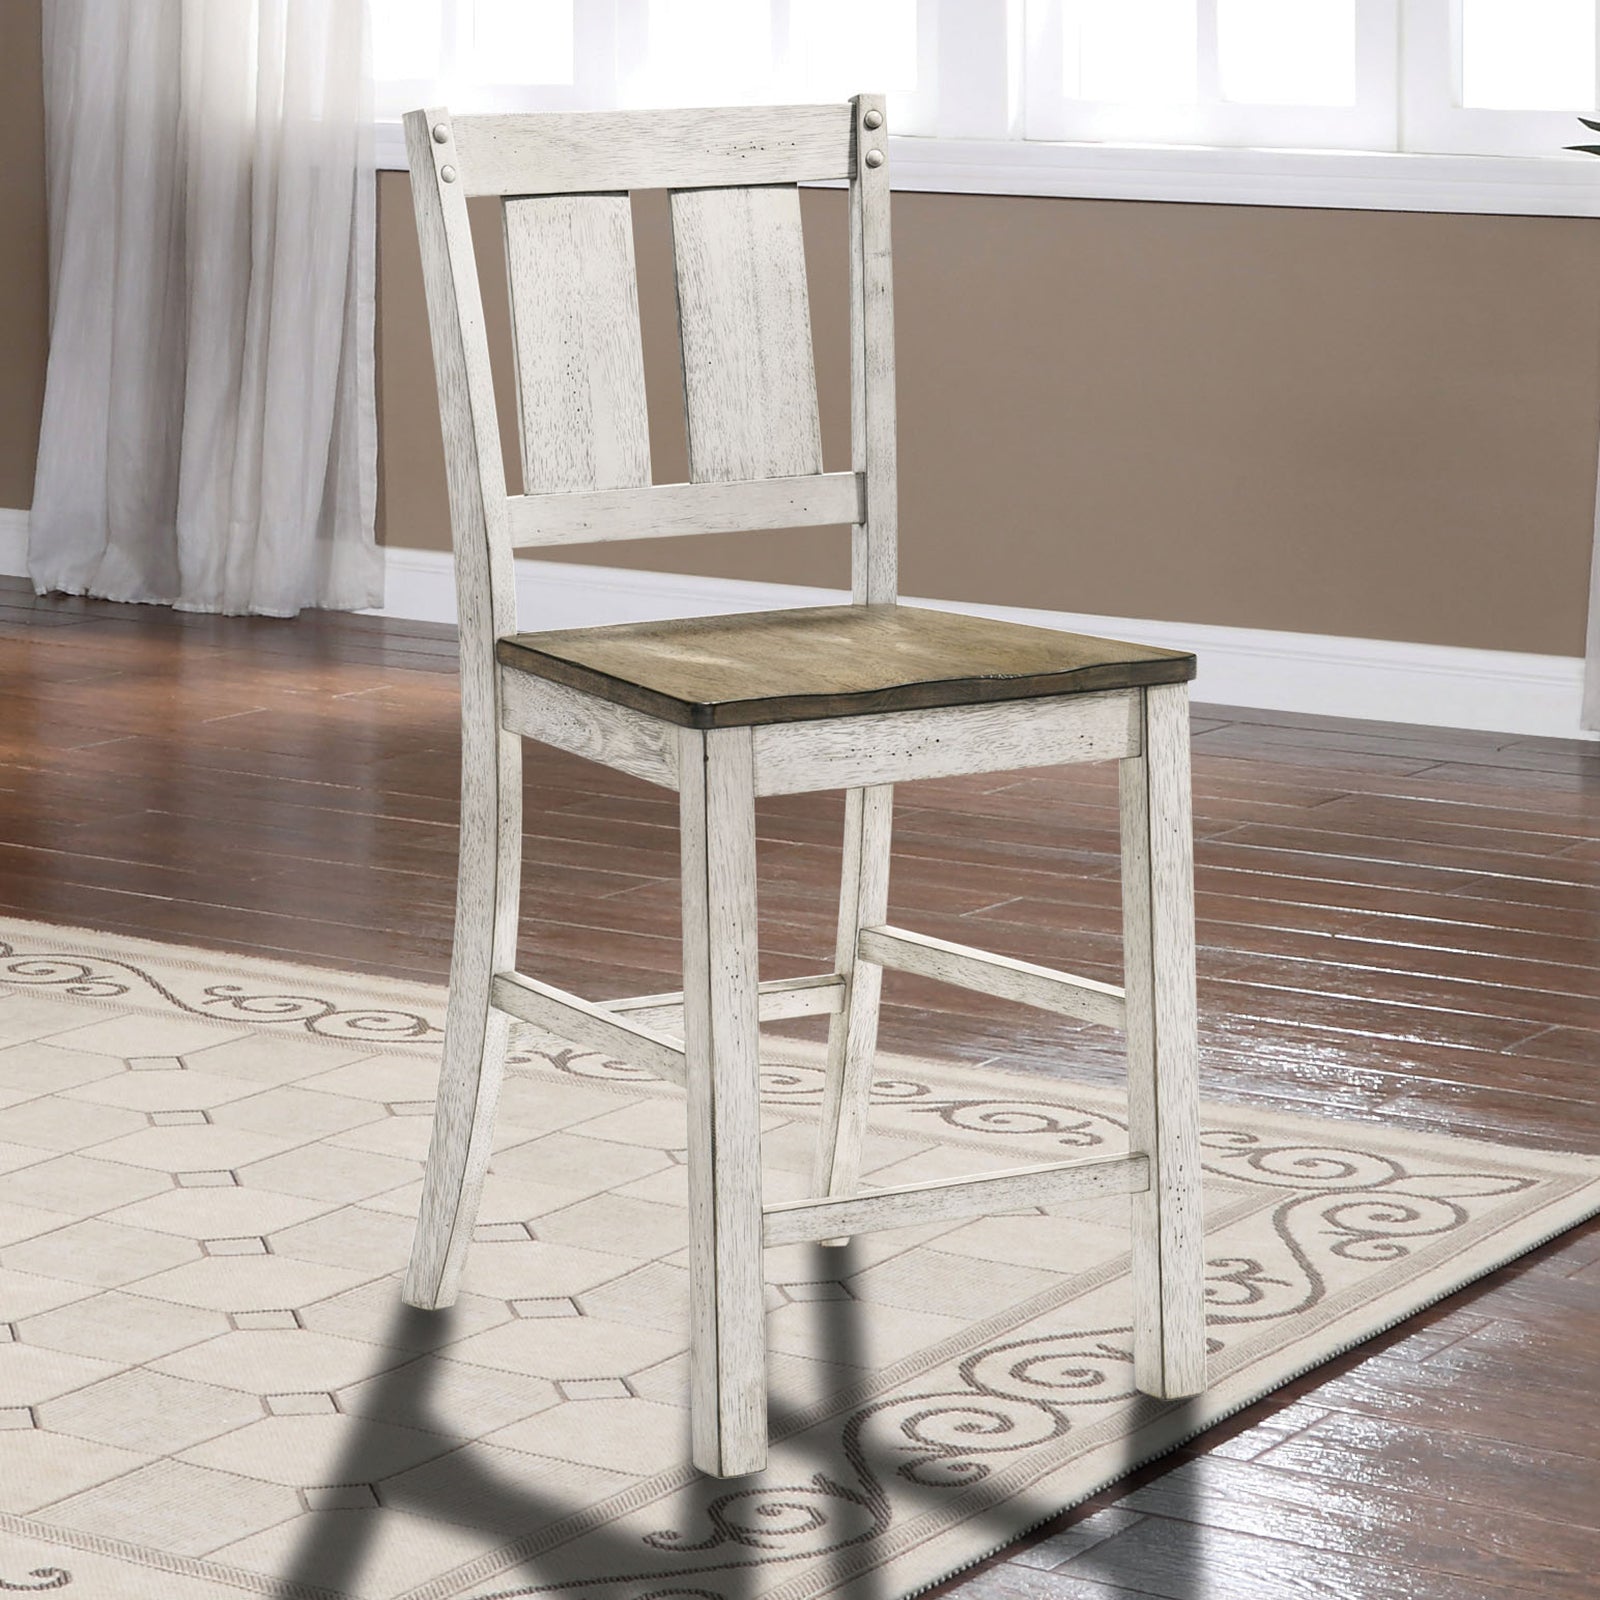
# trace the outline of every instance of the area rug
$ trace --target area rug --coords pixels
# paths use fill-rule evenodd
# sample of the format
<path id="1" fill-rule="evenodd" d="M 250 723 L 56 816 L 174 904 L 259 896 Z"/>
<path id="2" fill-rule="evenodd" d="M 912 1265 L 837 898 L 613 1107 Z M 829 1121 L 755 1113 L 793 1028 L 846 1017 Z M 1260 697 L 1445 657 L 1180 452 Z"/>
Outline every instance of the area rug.
<path id="1" fill-rule="evenodd" d="M 430 1124 L 443 994 L 428 987 L 0 921 L 0 1589 L 110 1600 L 214 1600 L 227 1594 L 421 1600 L 570 1596 L 578 1600 L 898 1600 L 934 1584 L 1288 1380 L 1600 1210 L 1600 1163 L 1588 1159 L 1212 1105 L 1205 1112 L 1211 1386 L 1201 1400 L 1169 1406 L 1138 1397 L 1130 1383 L 1126 1200 L 882 1233 L 837 1250 L 811 1244 L 768 1252 L 773 1441 L 770 1468 L 757 1478 L 714 1483 L 687 1467 L 683 1118 L 678 1092 L 624 1065 L 535 1034 L 518 1035 L 485 1204 L 460 1303 L 448 1314 L 409 1311 L 397 1297 Z M 878 1185 L 1120 1148 L 1121 1099 L 1096 1088 L 885 1058 L 867 1164 Z M 764 1070 L 765 1154 L 772 1197 L 802 1194 L 820 1089 L 817 1049 L 774 1040 Z"/>

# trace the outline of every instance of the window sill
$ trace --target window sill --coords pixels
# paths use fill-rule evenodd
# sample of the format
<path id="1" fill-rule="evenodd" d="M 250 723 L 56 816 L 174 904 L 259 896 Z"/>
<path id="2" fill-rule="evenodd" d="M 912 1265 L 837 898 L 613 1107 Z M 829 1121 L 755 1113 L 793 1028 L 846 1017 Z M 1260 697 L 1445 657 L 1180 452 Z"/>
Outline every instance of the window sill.
<path id="1" fill-rule="evenodd" d="M 1363 152 L 898 138 L 890 141 L 893 186 L 905 190 L 1221 204 L 1470 213 L 1600 216 L 1600 163 L 1589 157 L 1510 157 Z"/>
<path id="2" fill-rule="evenodd" d="M 908 191 L 1404 211 L 1600 217 L 1600 163 L 1588 157 L 1521 157 L 1139 145 L 1100 145 L 1021 140 L 958 140 L 907 136 L 889 140 L 894 188 Z M 376 123 L 376 157 L 379 168 L 405 171 L 407 164 L 399 122 L 390 120 Z"/>

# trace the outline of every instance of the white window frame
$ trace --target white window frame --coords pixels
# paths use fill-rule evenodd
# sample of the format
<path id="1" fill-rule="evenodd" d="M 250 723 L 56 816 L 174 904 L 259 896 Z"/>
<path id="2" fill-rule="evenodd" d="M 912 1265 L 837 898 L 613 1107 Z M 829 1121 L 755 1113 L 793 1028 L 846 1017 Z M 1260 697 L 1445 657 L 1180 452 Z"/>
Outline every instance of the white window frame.
<path id="1" fill-rule="evenodd" d="M 633 91 L 648 34 L 649 0 L 573 0 L 574 72 L 571 84 L 472 82 L 470 92 L 453 95 L 464 111 L 493 112 L 626 108 L 650 103 Z M 452 102 L 452 87 L 463 80 L 458 71 L 472 17 L 473 0 L 441 0 L 440 72 L 429 79 L 385 80 L 380 98 L 385 107 L 399 108 Z M 938 114 L 938 95 L 934 86 L 941 0 L 918 0 L 918 90 L 889 95 L 891 123 L 905 133 L 933 133 Z M 747 0 L 752 5 L 766 5 L 772 18 L 772 84 L 782 83 L 790 14 L 806 0 Z M 738 91 L 741 98 L 789 98 L 763 89 Z M 876 86 L 862 83 L 859 90 L 871 90 Z"/>
<path id="2" fill-rule="evenodd" d="M 1051 0 L 919 0 L 919 91 L 889 98 L 890 156 L 895 188 L 927 191 L 1475 213 L 1600 216 L 1600 160 L 1562 153 L 1565 146 L 1591 140 L 1573 115 L 1464 109 L 1459 106 L 1459 0 L 1360 0 L 1358 81 L 1370 102 L 1355 108 L 1223 108 L 1204 131 L 1209 142 L 1163 144 L 1111 138 L 1090 119 L 1072 124 L 1058 107 L 1041 106 L 1043 55 L 1054 61 L 1059 88 L 1060 43 L 1028 34 Z M 616 64 L 618 44 L 642 30 L 644 0 L 574 0 L 575 83 L 568 85 L 474 85 L 473 109 L 520 110 L 614 107 L 628 98 Z M 386 86 L 388 104 L 450 103 L 446 80 Z M 406 155 L 397 120 L 378 120 L 378 164 L 404 170 Z M 1351 117 L 1388 134 L 1388 149 L 1350 148 Z M 1396 76 L 1380 72 L 1386 15 Z M 1388 122 L 1371 103 L 1384 82 L 1390 85 Z M 445 0 L 449 16 L 471 0 Z M 806 0 L 774 0 L 781 11 Z M 1331 109 L 1334 119 L 1305 115 Z M 1269 136 L 1294 147 L 1269 147 Z"/>
<path id="3" fill-rule="evenodd" d="M 1463 155 L 1555 157 L 1565 146 L 1590 141 L 1573 112 L 1486 109 L 1462 107 L 1461 60 L 1462 0 L 1405 0 L 1403 19 L 1403 120 L 1400 147 L 1406 151 Z"/>
<path id="4" fill-rule="evenodd" d="M 1192 105 L 1152 108 L 1070 98 L 1064 95 L 1061 77 L 1064 8 L 1062 0 L 1028 0 L 1027 19 L 1026 137 L 1030 139 L 1100 143 L 1166 143 L 1228 147 L 1375 150 L 1393 150 L 1398 142 L 1398 0 L 1355 0 L 1356 100 L 1350 106 L 1296 106 L 1231 103 L 1221 99 L 1218 83 L 1216 0 L 1197 0 L 1198 95 Z"/>
<path id="5" fill-rule="evenodd" d="M 573 0 L 573 81 L 569 84 L 496 83 L 473 80 L 471 100 L 473 109 L 486 112 L 537 110 L 608 109 L 616 103 L 616 81 L 611 66 L 616 56 L 617 0 Z M 387 123 L 398 129 L 397 113 L 410 108 L 451 102 L 453 86 L 461 81 L 459 63 L 467 50 L 467 33 L 472 17 L 472 0 L 441 0 L 440 70 L 433 78 L 384 81 L 379 102 L 393 113 L 379 118 L 380 137 Z M 370 0 L 376 9 L 384 0 Z"/>
<path id="6" fill-rule="evenodd" d="M 890 125 L 904 132 L 925 135 L 935 132 L 938 102 L 933 78 L 938 60 L 939 0 L 917 0 L 918 86 L 915 91 L 890 91 L 886 97 Z M 613 104 L 627 108 L 653 103 L 631 89 L 642 64 L 649 19 L 649 0 L 574 0 L 574 4 L 607 5 L 614 12 L 617 70 Z M 770 18 L 772 46 L 770 82 L 742 97 L 786 101 L 793 97 L 783 89 L 790 16 L 807 0 L 747 0 L 752 5 L 766 5 Z M 864 83 L 853 86 L 849 92 L 872 91 L 884 86 Z"/>

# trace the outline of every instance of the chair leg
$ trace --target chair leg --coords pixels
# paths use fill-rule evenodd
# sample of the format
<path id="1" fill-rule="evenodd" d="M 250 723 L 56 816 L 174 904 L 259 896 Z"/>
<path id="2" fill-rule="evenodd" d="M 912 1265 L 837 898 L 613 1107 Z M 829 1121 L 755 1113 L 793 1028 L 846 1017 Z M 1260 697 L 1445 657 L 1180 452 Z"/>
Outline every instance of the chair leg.
<path id="1" fill-rule="evenodd" d="M 1130 1148 L 1148 1154 L 1150 1189 L 1133 1197 L 1132 1272 L 1134 1300 L 1135 1383 L 1141 1391 L 1162 1399 L 1198 1394 L 1205 1383 L 1204 1244 L 1200 1188 L 1192 853 L 1187 685 L 1144 689 L 1142 753 L 1121 765 L 1121 807 Z"/>
<path id="2" fill-rule="evenodd" d="M 521 864 L 521 739 L 491 728 L 489 737 L 465 740 L 456 916 L 439 1090 L 417 1226 L 401 1296 L 407 1304 L 432 1310 L 453 1304 L 473 1229 L 491 1149 L 510 1020 L 489 1004 L 492 974 L 515 967 Z"/>
<path id="3" fill-rule="evenodd" d="M 756 1473 L 766 1464 L 767 1442 L 758 1058 L 758 985 L 753 745 L 749 728 L 684 733 L 680 746 L 684 956 L 684 1034 L 688 1103 L 687 1175 L 689 1184 L 692 1456 L 696 1467 L 716 1477 Z"/>
<path id="4" fill-rule="evenodd" d="M 813 1190 L 818 1195 L 853 1194 L 858 1189 L 861 1151 L 868 1116 L 880 1007 L 882 967 L 856 957 L 860 928 L 886 921 L 893 787 L 885 785 L 847 790 L 843 864 L 835 969 L 845 980 L 845 1005 L 831 1019 Z M 829 1245 L 844 1245 L 847 1239 L 826 1240 Z"/>

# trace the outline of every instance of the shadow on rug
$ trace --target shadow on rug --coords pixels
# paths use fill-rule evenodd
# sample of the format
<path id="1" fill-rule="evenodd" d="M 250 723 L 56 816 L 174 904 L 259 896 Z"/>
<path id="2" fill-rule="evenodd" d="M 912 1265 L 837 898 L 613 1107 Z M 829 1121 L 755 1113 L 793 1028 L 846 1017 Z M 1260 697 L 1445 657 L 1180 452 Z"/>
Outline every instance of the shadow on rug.
<path id="1" fill-rule="evenodd" d="M 759 1477 L 713 1482 L 688 1468 L 682 1097 L 634 1068 L 521 1034 L 502 1099 L 497 1148 L 460 1302 L 447 1313 L 414 1312 L 398 1300 L 429 1130 L 442 994 L 430 988 L 9 922 L 0 926 L 0 1279 L 1 1589 L 155 1600 L 212 1600 L 224 1593 L 373 1600 L 586 1600 L 900 1600 L 962 1569 L 1250 1402 L 1600 1210 L 1600 1163 L 1584 1158 L 1210 1104 L 1204 1112 L 1211 1387 L 1197 1401 L 1162 1405 L 1131 1388 L 1126 1198 L 873 1234 L 840 1251 L 806 1244 L 767 1251 L 772 1461 Z M 1087 1086 L 884 1058 L 865 1163 L 872 1183 L 909 1182 L 1123 1147 L 1120 1096 Z M 803 1194 L 821 1081 L 817 1049 L 774 1040 L 762 1079 L 769 1199 Z"/>

